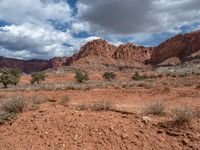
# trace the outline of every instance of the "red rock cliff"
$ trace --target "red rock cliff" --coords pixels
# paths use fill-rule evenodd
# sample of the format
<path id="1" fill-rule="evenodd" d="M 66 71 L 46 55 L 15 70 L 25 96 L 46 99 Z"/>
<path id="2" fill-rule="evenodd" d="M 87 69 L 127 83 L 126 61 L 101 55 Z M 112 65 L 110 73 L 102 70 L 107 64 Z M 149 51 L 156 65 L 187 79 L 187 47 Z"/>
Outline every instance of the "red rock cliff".
<path id="1" fill-rule="evenodd" d="M 153 52 L 152 55 L 150 63 L 157 64 L 171 57 L 176 57 L 183 61 L 185 61 L 186 57 L 187 57 L 196 52 L 200 50 L 200 31 L 195 31 L 197 32 L 194 32 L 182 35 L 178 35 L 168 40 L 161 44 L 157 47 L 155 47 Z"/>

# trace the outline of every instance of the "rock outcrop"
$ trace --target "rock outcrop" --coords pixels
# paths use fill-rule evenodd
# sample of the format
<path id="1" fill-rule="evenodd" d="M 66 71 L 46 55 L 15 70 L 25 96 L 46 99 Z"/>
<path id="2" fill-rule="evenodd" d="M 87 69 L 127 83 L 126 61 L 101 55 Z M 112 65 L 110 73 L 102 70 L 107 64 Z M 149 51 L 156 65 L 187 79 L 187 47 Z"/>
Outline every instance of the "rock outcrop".
<path id="1" fill-rule="evenodd" d="M 124 44 L 119 46 L 113 56 L 113 58 L 117 59 L 118 60 L 123 60 L 127 61 L 125 60 L 133 61 L 141 63 L 143 63 L 147 60 L 151 58 L 152 48 L 148 48 L 141 46 L 136 46 L 131 43 L 127 43 L 129 44 Z"/>
<path id="2" fill-rule="evenodd" d="M 83 46 L 81 48 L 78 54 L 75 55 L 71 58 L 73 62 L 71 63 L 73 66 L 77 66 L 83 68 L 88 67 L 86 68 L 96 69 L 100 68 L 106 64 L 112 64 L 112 65 L 116 63 L 116 62 L 112 57 L 112 56 L 115 52 L 117 48 L 117 47 L 114 46 L 110 44 L 107 41 L 100 39 L 96 40 L 94 40 L 87 43 Z"/>
<path id="3" fill-rule="evenodd" d="M 104 40 L 98 39 L 100 40 L 96 40 L 89 42 L 81 48 L 80 52 L 77 55 L 76 59 L 74 63 L 76 65 L 88 65 L 95 64 L 96 66 L 99 65 L 107 64 L 119 66 L 125 66 L 138 67 L 145 64 L 144 63 L 145 61 L 150 59 L 152 51 L 152 48 L 146 48 L 142 46 L 136 46 L 130 43 L 121 45 L 117 47 L 110 44 Z"/>
<path id="4" fill-rule="evenodd" d="M 110 58 L 108 57 L 112 57 L 112 56 L 116 50 L 118 48 L 110 44 L 107 41 L 100 39 L 97 40 L 95 40 L 88 42 L 88 43 L 81 47 L 80 52 L 79 51 L 77 58 L 78 56 L 78 59 L 90 56 L 95 57 L 95 56 L 99 57 L 100 56 Z"/>
<path id="5" fill-rule="evenodd" d="M 185 34 L 183 35 L 178 35 L 164 42 L 157 47 L 154 48 L 151 58 L 150 63 L 154 64 L 158 64 L 162 62 L 171 57 L 176 57 L 178 58 L 183 62 L 187 60 L 187 57 L 200 50 L 200 30 L 195 32 Z"/>
<path id="6" fill-rule="evenodd" d="M 52 68 L 55 69 L 60 67 L 63 66 L 68 65 L 66 64 L 69 58 L 70 57 L 55 57 L 51 59 L 50 59 L 48 63 L 48 68 Z"/>

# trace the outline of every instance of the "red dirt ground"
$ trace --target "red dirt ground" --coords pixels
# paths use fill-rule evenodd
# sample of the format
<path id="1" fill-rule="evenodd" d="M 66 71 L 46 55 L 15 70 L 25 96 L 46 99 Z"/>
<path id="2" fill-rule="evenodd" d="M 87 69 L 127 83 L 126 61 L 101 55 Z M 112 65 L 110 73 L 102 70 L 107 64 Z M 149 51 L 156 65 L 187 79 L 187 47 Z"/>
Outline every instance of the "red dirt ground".
<path id="1" fill-rule="evenodd" d="M 13 93 L 15 94 L 28 96 L 35 95 L 40 95 L 48 97 L 50 99 L 54 99 L 58 102 L 49 102 L 42 104 L 39 110 L 33 111 L 27 111 L 17 115 L 17 119 L 12 122 L 8 122 L 0 126 L 0 150 L 26 150 L 36 150 L 34 149 L 43 150 L 58 150 L 93 150 L 97 149 L 102 150 L 134 150 L 138 149 L 167 150 L 171 149 L 176 150 L 185 150 L 189 149 L 200 150 L 200 119 L 195 119 L 189 124 L 181 128 L 173 127 L 171 123 L 172 117 L 168 114 L 162 117 L 149 115 L 148 117 L 152 120 L 147 125 L 142 122 L 142 116 L 141 111 L 143 107 L 155 101 L 164 101 L 167 105 L 168 112 L 172 108 L 188 105 L 195 109 L 200 107 L 200 90 L 190 87 L 178 87 L 176 88 L 170 88 L 170 91 L 166 92 L 149 89 L 137 88 L 139 89 L 116 89 L 112 88 L 102 89 L 80 90 L 52 91 L 31 91 L 21 92 L 17 91 Z M 119 112 L 109 111 L 97 112 L 89 110 L 80 110 L 76 109 L 76 105 L 83 103 L 92 103 L 102 100 L 108 100 L 113 102 Z M 61 76 L 59 77 L 51 76 L 44 82 L 57 82 L 69 80 L 73 80 L 73 75 L 65 77 Z M 64 107 L 58 104 L 61 97 L 66 95 L 70 97 L 70 107 Z M 28 83 L 30 77 L 26 76 L 21 79 L 21 83 Z M 91 78 L 101 80 L 101 76 L 98 74 L 94 74 Z M 12 92 L 5 92 L 1 91 L 0 94 L 5 95 L 13 94 Z"/>

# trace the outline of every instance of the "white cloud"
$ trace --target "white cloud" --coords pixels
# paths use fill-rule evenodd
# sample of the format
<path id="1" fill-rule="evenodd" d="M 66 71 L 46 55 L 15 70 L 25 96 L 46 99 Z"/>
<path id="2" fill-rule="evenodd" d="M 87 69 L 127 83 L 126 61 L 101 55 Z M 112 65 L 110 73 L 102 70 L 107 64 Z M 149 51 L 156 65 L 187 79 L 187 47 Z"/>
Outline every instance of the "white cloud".
<path id="1" fill-rule="evenodd" d="M 75 33 L 84 32 L 85 31 L 86 32 L 90 30 L 89 27 L 90 29 L 90 25 L 88 23 L 84 22 L 74 22 L 72 25 L 71 29 L 70 30 L 71 33 Z"/>
<path id="2" fill-rule="evenodd" d="M 98 39 L 98 37 L 93 36 L 86 38 L 76 38 L 72 37 L 70 33 L 58 31 L 53 28 L 52 27 L 47 25 L 45 26 L 36 26 L 32 24 L 27 23 L 18 26 L 14 25 L 7 26 L 3 27 L 0 27 L 0 54 L 3 54 L 4 56 L 11 57 L 21 58 L 25 59 L 36 58 L 44 58 L 46 59 L 57 56 L 68 56 L 79 50 L 81 46 L 91 40 Z M 67 47 L 63 45 L 63 43 L 67 43 L 73 46 Z"/>
<path id="3" fill-rule="evenodd" d="M 40 0 L 0 0 L 0 20 L 5 20 L 12 23 L 19 24 L 28 22 L 31 23 L 38 24 L 42 24 L 49 19 L 53 19 L 64 22 L 69 21 L 72 19 L 70 6 L 66 3 L 62 1 L 60 1 L 56 3 L 52 1 L 45 1 L 45 3 Z"/>
<path id="4" fill-rule="evenodd" d="M 67 49 L 62 44 L 72 38 L 69 34 L 62 32 L 60 32 L 54 29 L 49 26 L 36 26 L 32 24 L 23 24 L 18 26 L 14 25 L 2 27 L 0 29 L 0 46 L 2 50 L 0 51 L 7 49 L 7 51 L 11 51 L 17 55 L 21 53 L 26 55 L 22 56 L 24 55 L 20 56 L 24 58 L 28 57 L 32 57 L 34 56 L 47 58 L 52 57 L 57 55 L 60 56 L 67 54 Z"/>

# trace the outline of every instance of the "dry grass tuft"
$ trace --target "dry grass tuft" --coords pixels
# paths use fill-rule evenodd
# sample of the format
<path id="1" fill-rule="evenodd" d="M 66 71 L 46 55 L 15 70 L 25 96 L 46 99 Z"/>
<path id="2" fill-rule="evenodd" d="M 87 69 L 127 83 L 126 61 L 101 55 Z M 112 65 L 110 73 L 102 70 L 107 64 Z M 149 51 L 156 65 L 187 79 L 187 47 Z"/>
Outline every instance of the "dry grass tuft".
<path id="1" fill-rule="evenodd" d="M 112 109 L 114 104 L 110 101 L 104 100 L 106 101 L 101 101 L 94 103 L 90 106 L 93 111 L 107 111 Z"/>
<path id="2" fill-rule="evenodd" d="M 82 103 L 77 106 L 78 110 L 88 110 L 90 107 L 90 105 L 85 103 Z"/>
<path id="3" fill-rule="evenodd" d="M 6 112 L 11 113 L 11 112 L 18 113 L 22 112 L 23 110 L 27 105 L 25 98 L 21 96 L 11 96 L 6 98 L 5 98 L 1 104 L 1 109 Z"/>
<path id="4" fill-rule="evenodd" d="M 30 97 L 30 99 L 31 103 L 36 104 L 41 104 L 46 102 L 47 100 L 47 98 L 43 96 L 37 95 Z"/>
<path id="5" fill-rule="evenodd" d="M 189 122 L 193 119 L 195 118 L 195 113 L 192 108 L 191 108 L 187 106 L 183 107 L 179 107 L 172 110 L 172 115 L 174 119 L 174 122 L 178 124 L 183 124 Z"/>
<path id="6" fill-rule="evenodd" d="M 160 101 L 156 102 L 155 102 L 149 105 L 144 108 L 144 113 L 147 114 L 159 115 L 163 115 L 165 110 L 166 104 L 164 102 Z"/>
<path id="7" fill-rule="evenodd" d="M 59 104 L 65 107 L 69 106 L 70 100 L 71 99 L 67 96 L 62 96 L 60 100 Z"/>

